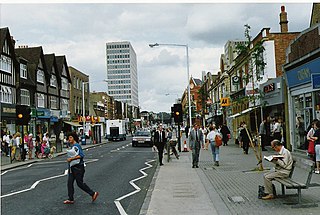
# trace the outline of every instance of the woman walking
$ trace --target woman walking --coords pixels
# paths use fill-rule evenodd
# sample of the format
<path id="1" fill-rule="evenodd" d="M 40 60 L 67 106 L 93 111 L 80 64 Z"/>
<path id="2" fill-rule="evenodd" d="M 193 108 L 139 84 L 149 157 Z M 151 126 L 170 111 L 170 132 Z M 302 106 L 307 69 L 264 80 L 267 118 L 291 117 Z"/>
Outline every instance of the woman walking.
<path id="1" fill-rule="evenodd" d="M 243 153 L 246 154 L 248 154 L 248 152 L 250 145 L 250 137 L 252 140 L 252 137 L 248 129 L 247 130 L 247 126 L 245 122 L 242 122 L 242 126 L 243 128 L 240 133 L 241 141 L 243 149 Z"/>
<path id="2" fill-rule="evenodd" d="M 315 149 L 316 164 L 316 168 L 315 172 L 316 174 L 320 174 L 320 121 L 318 121 L 315 123 L 314 130 L 315 128 L 315 132 L 314 134 L 311 138 L 313 141 L 314 139 Z"/>
<path id="3" fill-rule="evenodd" d="M 213 125 L 209 127 L 209 132 L 207 136 L 207 141 L 209 141 L 213 157 L 213 161 L 215 166 L 219 166 L 219 148 L 220 147 L 216 146 L 215 139 L 216 135 L 220 136 L 221 138 L 221 135 L 216 128 L 215 125 Z"/>
<path id="4" fill-rule="evenodd" d="M 85 172 L 84 160 L 84 153 L 79 143 L 77 142 L 79 141 L 78 137 L 76 133 L 69 133 L 68 135 L 68 139 L 71 145 L 71 149 L 67 151 L 68 155 L 67 161 L 69 166 L 68 179 L 67 185 L 68 189 L 68 199 L 63 202 L 65 204 L 73 204 L 74 202 L 74 181 L 76 180 L 78 187 L 84 191 L 91 196 L 93 202 L 95 201 L 99 194 L 98 192 L 94 192 L 83 180 Z"/>

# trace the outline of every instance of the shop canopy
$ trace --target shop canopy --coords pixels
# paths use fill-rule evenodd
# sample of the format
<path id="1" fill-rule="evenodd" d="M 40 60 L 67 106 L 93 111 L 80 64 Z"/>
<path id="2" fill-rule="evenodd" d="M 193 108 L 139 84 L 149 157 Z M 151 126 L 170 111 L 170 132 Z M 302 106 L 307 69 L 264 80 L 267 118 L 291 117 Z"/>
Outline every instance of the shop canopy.
<path id="1" fill-rule="evenodd" d="M 79 127 L 84 126 L 80 124 L 77 122 L 65 121 L 63 122 L 72 126 Z"/>

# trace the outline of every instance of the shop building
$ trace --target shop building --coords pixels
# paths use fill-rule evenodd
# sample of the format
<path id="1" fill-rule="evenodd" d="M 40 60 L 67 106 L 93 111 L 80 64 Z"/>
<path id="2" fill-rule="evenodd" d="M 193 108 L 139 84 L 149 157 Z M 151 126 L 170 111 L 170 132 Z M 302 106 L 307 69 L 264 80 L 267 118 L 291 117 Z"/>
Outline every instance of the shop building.
<path id="1" fill-rule="evenodd" d="M 287 50 L 287 62 L 284 66 L 284 74 L 288 91 L 288 108 L 285 108 L 289 121 L 289 125 L 287 125 L 286 130 L 289 131 L 290 144 L 293 150 L 306 150 L 307 145 L 306 142 L 306 135 L 307 129 L 313 119 L 320 119 L 320 55 L 320 25 L 318 24 L 305 30 L 291 43 Z"/>

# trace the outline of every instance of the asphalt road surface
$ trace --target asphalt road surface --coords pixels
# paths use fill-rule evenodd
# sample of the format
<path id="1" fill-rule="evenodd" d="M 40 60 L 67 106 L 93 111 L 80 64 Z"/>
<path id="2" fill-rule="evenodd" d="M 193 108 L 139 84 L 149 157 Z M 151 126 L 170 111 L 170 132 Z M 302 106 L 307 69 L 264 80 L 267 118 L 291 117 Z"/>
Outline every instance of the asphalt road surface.
<path id="1" fill-rule="evenodd" d="M 152 151 L 150 147 L 131 147 L 131 138 L 125 141 L 115 142 L 109 142 L 103 145 L 88 149 L 85 152 L 86 169 L 84 181 L 90 188 L 101 193 L 96 201 L 92 203 L 91 197 L 77 186 L 76 182 L 74 183 L 75 191 L 75 204 L 71 205 L 64 205 L 63 201 L 67 199 L 67 176 L 64 172 L 67 170 L 66 155 L 61 156 L 53 159 L 35 163 L 31 165 L 13 169 L 1 175 L 1 215 L 26 214 L 46 214 L 50 215 L 77 214 L 108 214 L 112 215 L 121 214 L 139 214 L 142 205 L 156 168 L 156 154 Z M 136 187 L 132 186 L 129 182 L 133 180 Z M 145 176 L 138 170 L 141 170 L 148 175 Z"/>

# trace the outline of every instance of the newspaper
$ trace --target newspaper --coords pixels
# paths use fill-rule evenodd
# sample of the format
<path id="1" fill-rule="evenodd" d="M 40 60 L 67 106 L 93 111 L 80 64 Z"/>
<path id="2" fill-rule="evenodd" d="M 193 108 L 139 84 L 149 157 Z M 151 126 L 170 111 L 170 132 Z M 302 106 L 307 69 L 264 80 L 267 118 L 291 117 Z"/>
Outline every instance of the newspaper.
<path id="1" fill-rule="evenodd" d="M 264 156 L 264 159 L 270 161 L 271 161 L 275 158 L 282 159 L 285 157 L 282 155 L 271 155 L 269 156 Z"/>

